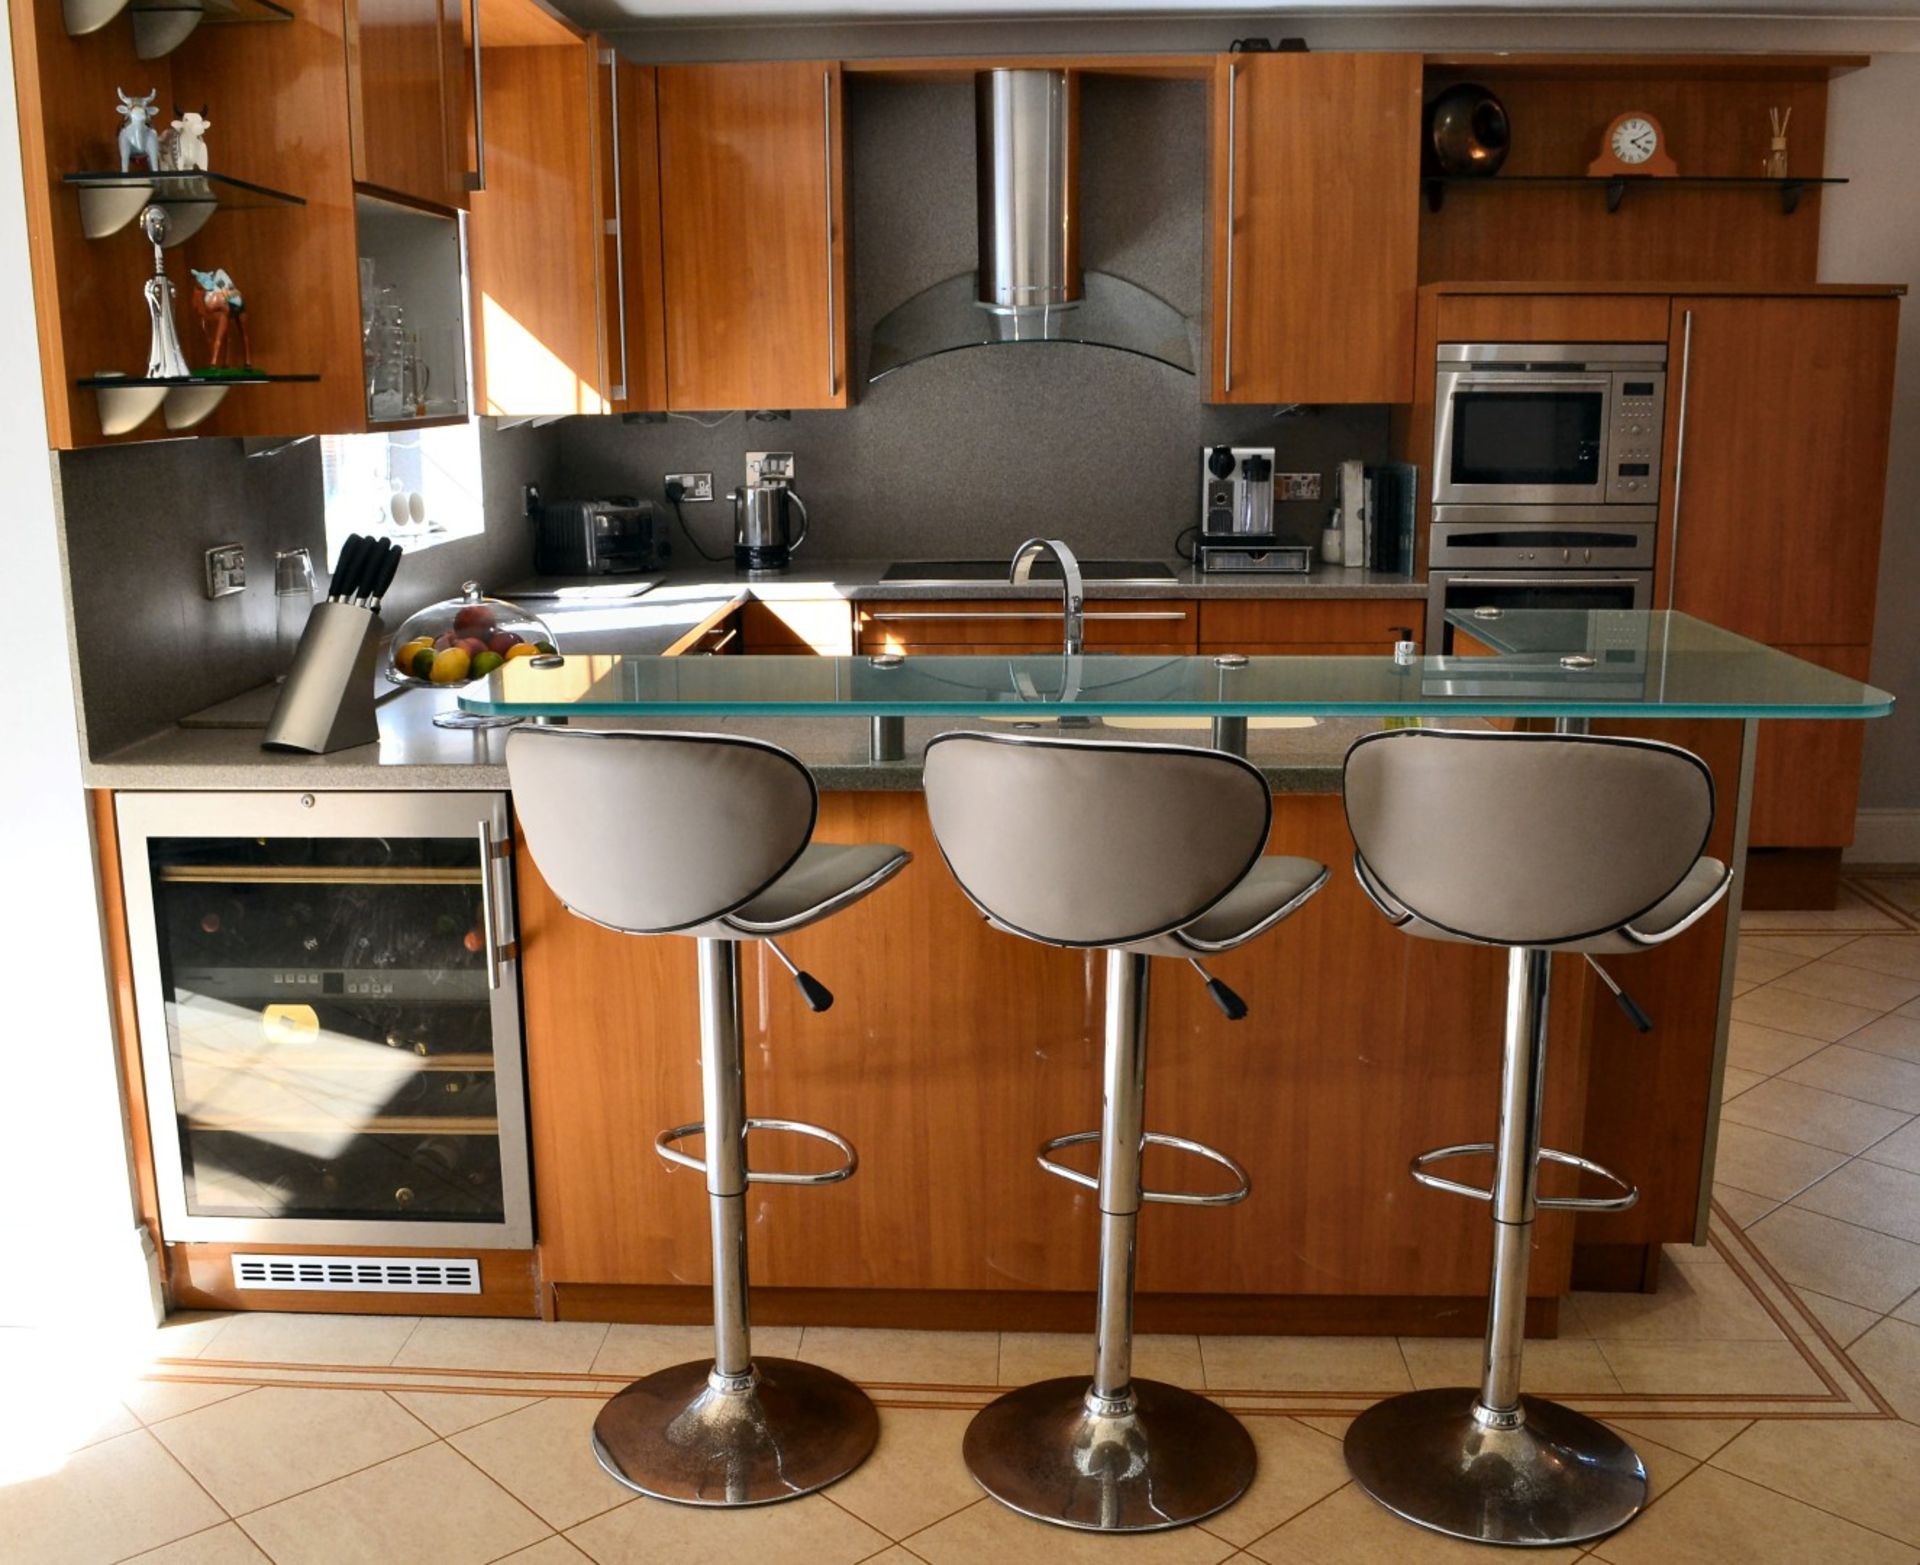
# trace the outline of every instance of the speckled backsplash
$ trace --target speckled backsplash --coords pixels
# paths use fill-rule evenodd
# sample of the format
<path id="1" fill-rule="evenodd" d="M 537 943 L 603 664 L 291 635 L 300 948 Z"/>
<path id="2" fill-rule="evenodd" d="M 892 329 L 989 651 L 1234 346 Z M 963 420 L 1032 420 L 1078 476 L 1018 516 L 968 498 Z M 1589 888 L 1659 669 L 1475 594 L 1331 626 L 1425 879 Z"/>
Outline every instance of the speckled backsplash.
<path id="1" fill-rule="evenodd" d="M 1003 554 L 1034 533 L 1058 533 L 1091 554 L 1164 556 L 1198 513 L 1200 447 L 1210 443 L 1274 444 L 1280 470 L 1325 473 L 1325 500 L 1278 506 L 1277 526 L 1300 542 L 1317 542 L 1341 459 L 1385 460 L 1389 451 L 1386 408 L 1329 408 L 1276 420 L 1273 408 L 1206 407 L 1195 377 L 1113 350 L 1058 344 L 963 350 L 907 366 L 874 386 L 864 384 L 867 343 L 874 321 L 923 288 L 976 264 L 972 84 L 897 84 L 852 78 L 847 91 L 857 401 L 849 411 L 794 412 L 791 422 L 748 422 L 741 413 L 641 422 L 577 417 L 558 426 L 565 496 L 634 492 L 659 499 L 665 471 L 712 471 L 718 495 L 741 483 L 747 449 L 793 449 L 799 490 L 813 514 L 815 558 L 902 558 Z M 1206 136 L 1204 83 L 1085 77 L 1081 88 L 1082 265 L 1127 277 L 1197 320 L 1204 307 Z M 688 521 L 711 553 L 731 545 L 731 507 L 723 500 L 685 508 Z M 689 553 L 676 539 L 676 564 Z"/>

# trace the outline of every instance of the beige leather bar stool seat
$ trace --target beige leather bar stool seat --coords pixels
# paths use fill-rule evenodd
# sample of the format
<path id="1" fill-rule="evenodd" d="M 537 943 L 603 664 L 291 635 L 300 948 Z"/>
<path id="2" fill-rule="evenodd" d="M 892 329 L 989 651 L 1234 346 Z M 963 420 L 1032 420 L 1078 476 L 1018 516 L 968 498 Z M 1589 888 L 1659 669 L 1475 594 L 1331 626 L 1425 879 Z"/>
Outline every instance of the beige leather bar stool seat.
<path id="1" fill-rule="evenodd" d="M 742 1506 L 796 1498 L 833 1482 L 861 1464 L 878 1439 L 877 1414 L 867 1397 L 844 1378 L 810 1364 L 751 1356 L 744 1212 L 746 1188 L 757 1183 L 824 1185 L 852 1176 L 858 1157 L 843 1137 L 801 1122 L 746 1117 L 737 946 L 763 940 L 795 979 L 813 1011 L 829 1009 L 833 995 L 786 956 L 773 937 L 806 928 L 865 897 L 901 870 L 910 856 L 894 846 L 812 844 L 819 800 L 812 777 L 796 758 L 770 743 L 730 736 L 532 727 L 509 736 L 506 755 L 515 811 L 539 872 L 570 913 L 624 933 L 680 935 L 697 941 L 704 1119 L 664 1131 L 655 1140 L 661 1157 L 705 1174 L 711 1222 L 715 1357 L 659 1370 L 610 1399 L 596 1421 L 592 1449 L 611 1477 L 647 1495 L 696 1505 Z M 839 1167 L 813 1175 L 751 1167 L 747 1133 L 757 1128 L 826 1140 L 844 1155 Z M 680 1150 L 680 1141 L 704 1134 L 704 1159 Z"/>
<path id="2" fill-rule="evenodd" d="M 1707 766 L 1683 749 L 1648 740 L 1557 734 L 1392 730 L 1364 737 L 1349 750 L 1345 770 L 1346 806 L 1360 885 L 1397 928 L 1415 937 L 1502 946 L 1509 950 L 1506 1034 L 1498 1127 L 1493 1141 L 1443 1147 L 1413 1158 L 1412 1177 L 1429 1187 L 1489 1202 L 1495 1235 L 1481 1386 L 1417 1391 L 1376 1404 L 1348 1427 L 1345 1458 L 1358 1485 L 1388 1509 L 1426 1528 L 1471 1541 L 1528 1546 L 1572 1545 L 1605 1535 L 1634 1517 L 1645 1502 L 1646 1471 L 1628 1443 L 1592 1418 L 1519 1390 L 1534 1215 L 1539 1208 L 1616 1212 L 1634 1204 L 1638 1192 L 1613 1172 L 1578 1156 L 1541 1147 L 1541 1123 L 1551 954 L 1622 955 L 1682 936 L 1727 893 L 1732 873 L 1704 852 L 1714 819 L 1714 787 Z M 1536 1171 L 1542 1158 L 1609 1181 L 1622 1193 L 1603 1197 L 1539 1197 Z M 1434 1165 L 1467 1155 L 1493 1156 L 1493 1183 L 1486 1190 L 1436 1173 Z M 1652 1026 L 1597 963 L 1594 967 L 1644 1031 Z"/>
<path id="3" fill-rule="evenodd" d="M 1249 1193 L 1246 1173 L 1230 1156 L 1194 1141 L 1144 1131 L 1149 961 L 1155 956 L 1183 958 L 1200 970 L 1216 1002 L 1232 1021 L 1246 1016 L 1246 1005 L 1198 959 L 1242 946 L 1295 911 L 1327 881 L 1326 867 L 1307 859 L 1263 855 L 1273 814 L 1266 782 L 1248 762 L 1220 752 L 1171 746 L 946 733 L 925 751 L 925 787 L 933 832 L 961 889 L 995 927 L 1048 945 L 1105 950 L 1105 1040 L 1102 1126 L 1051 1139 L 1039 1151 L 1043 1170 L 1098 1192 L 1102 1228 L 1093 1380 L 1070 1376 L 1023 1387 L 991 1403 L 969 1425 L 962 1452 L 971 1473 L 988 1493 L 1023 1514 L 1070 1527 L 1115 1532 L 1158 1530 L 1198 1521 L 1238 1499 L 1254 1476 L 1254 1445 L 1239 1421 L 1205 1397 L 1130 1373 L 1136 1228 L 1143 1201 L 1212 1207 L 1233 1204 Z M 1151 1144 L 1196 1155 L 1226 1169 L 1236 1184 L 1220 1193 L 1146 1190 L 1140 1177 L 1143 1148 Z M 1052 1152 L 1097 1142 L 1098 1177 L 1053 1161 Z"/>

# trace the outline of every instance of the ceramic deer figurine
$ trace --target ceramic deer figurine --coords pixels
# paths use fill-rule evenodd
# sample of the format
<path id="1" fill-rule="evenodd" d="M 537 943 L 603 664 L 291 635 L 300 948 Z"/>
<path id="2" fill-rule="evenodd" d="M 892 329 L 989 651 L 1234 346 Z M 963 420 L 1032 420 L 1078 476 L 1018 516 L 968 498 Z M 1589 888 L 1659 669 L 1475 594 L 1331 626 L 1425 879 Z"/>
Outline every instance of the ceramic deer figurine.
<path id="1" fill-rule="evenodd" d="M 153 91 L 141 98 L 131 98 L 122 89 L 115 88 L 120 101 L 118 111 L 127 121 L 118 134 L 118 145 L 121 173 L 130 172 L 134 160 L 143 158 L 149 171 L 157 171 L 161 168 L 158 136 L 151 123 L 157 112 L 153 106 L 158 91 Z"/>
<path id="2" fill-rule="evenodd" d="M 208 340 L 210 367 L 221 367 L 225 363 L 231 333 L 237 330 L 239 352 L 234 367 L 243 368 L 251 362 L 243 295 L 223 267 L 211 271 L 191 269 L 195 285 L 192 301 L 195 313 Z"/>
<path id="3" fill-rule="evenodd" d="M 170 170 L 189 172 L 206 172 L 209 166 L 207 149 L 204 138 L 211 125 L 206 105 L 198 112 L 181 110 L 176 104 L 175 116 L 168 130 L 161 138 L 161 152 L 162 166 Z"/>

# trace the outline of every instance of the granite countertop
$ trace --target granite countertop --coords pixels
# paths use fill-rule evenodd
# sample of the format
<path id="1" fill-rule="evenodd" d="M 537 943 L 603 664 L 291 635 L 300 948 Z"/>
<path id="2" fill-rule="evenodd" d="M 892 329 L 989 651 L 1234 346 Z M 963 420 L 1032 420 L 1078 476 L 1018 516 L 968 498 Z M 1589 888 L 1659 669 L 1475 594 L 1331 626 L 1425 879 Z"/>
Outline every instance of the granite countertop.
<path id="1" fill-rule="evenodd" d="M 86 764 L 83 781 L 91 787 L 131 790 L 315 789 L 504 790 L 504 730 L 448 730 L 433 726 L 435 713 L 456 709 L 454 692 L 392 687 L 379 684 L 380 743 L 320 756 L 262 750 L 259 739 L 275 697 L 274 687 L 261 687 Z M 530 579 L 504 591 L 547 620 L 561 648 L 630 655 L 662 655 L 750 599 L 1059 598 L 1057 581 L 1015 587 L 999 582 L 941 585 L 879 582 L 886 561 L 823 561 L 770 580 L 754 581 L 706 565 L 617 580 L 647 589 L 637 597 L 541 601 L 533 594 L 567 586 L 610 587 L 609 580 Z M 701 718 L 630 725 L 753 733 L 787 746 L 813 769 L 822 789 L 914 789 L 920 785 L 919 752 L 927 739 L 955 722 L 930 720 L 907 723 L 908 761 L 876 764 L 867 759 L 867 725 L 848 719 Z M 1089 585 L 1089 597 L 1174 598 L 1421 597 L 1425 583 L 1326 566 L 1307 577 L 1203 577 L 1180 561 L 1175 582 Z M 1340 761 L 1352 739 L 1378 725 L 1370 721 L 1274 719 L 1286 727 L 1253 727 L 1248 753 L 1278 791 L 1337 792 Z M 1205 744 L 1211 725 L 1197 718 L 1187 727 L 1147 727 L 1142 719 L 1117 719 L 1106 725 L 1130 737 Z"/>

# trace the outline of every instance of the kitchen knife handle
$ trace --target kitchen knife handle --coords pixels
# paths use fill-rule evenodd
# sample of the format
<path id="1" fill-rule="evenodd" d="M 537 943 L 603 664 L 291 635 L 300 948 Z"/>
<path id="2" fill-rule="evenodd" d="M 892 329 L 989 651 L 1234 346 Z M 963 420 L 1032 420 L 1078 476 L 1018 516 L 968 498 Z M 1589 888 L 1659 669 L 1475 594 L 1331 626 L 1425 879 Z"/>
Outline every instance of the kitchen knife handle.
<path id="1" fill-rule="evenodd" d="M 404 551 L 401 547 L 389 541 L 387 554 L 372 577 L 366 599 L 369 608 L 377 612 L 381 602 L 393 581 Z"/>
<path id="2" fill-rule="evenodd" d="M 349 596 L 363 568 L 366 554 L 373 542 L 372 538 L 355 533 L 349 536 L 341 549 L 329 587 L 329 598 L 344 602 Z"/>

